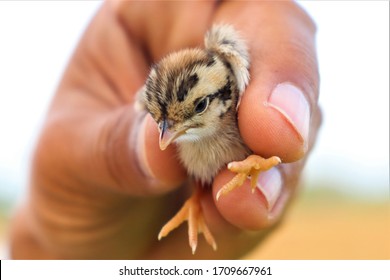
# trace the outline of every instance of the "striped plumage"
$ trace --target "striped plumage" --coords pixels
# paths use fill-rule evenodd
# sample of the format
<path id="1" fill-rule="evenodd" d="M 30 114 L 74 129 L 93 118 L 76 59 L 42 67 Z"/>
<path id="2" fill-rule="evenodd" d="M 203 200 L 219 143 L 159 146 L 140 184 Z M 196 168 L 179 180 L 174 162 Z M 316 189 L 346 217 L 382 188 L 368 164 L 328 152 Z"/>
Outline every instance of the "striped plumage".
<path id="1" fill-rule="evenodd" d="M 193 254 L 197 248 L 197 232 L 202 232 L 210 245 L 216 250 L 217 245 L 204 219 L 200 200 L 203 187 L 209 185 L 220 169 L 229 163 L 228 168 L 238 173 L 231 181 L 221 188 L 217 194 L 216 199 L 243 184 L 248 175 L 252 177 L 252 190 L 255 189 L 257 178 L 260 172 L 268 169 L 281 162 L 277 156 L 267 159 L 254 155 L 250 155 L 251 151 L 244 143 L 239 132 L 237 120 L 237 111 L 241 96 L 249 81 L 249 57 L 245 44 L 232 27 L 227 25 L 216 25 L 205 36 L 205 48 L 187 49 L 168 55 L 157 64 L 153 66 L 146 83 L 140 92 L 138 104 L 149 112 L 158 124 L 160 132 L 160 148 L 163 150 L 174 141 L 177 145 L 180 159 L 195 183 L 195 191 L 179 211 L 162 229 L 159 234 L 159 239 L 165 236 L 183 222 L 188 220 L 189 228 L 189 241 Z"/>
<path id="2" fill-rule="evenodd" d="M 177 144 L 180 159 L 191 176 L 205 184 L 209 184 L 221 167 L 234 160 L 243 160 L 250 152 L 241 139 L 237 125 L 237 107 L 241 94 L 249 80 L 248 69 L 249 65 L 248 54 L 244 44 L 232 27 L 225 25 L 217 25 L 212 28 L 205 38 L 205 49 L 187 49 L 168 55 L 157 64 L 152 67 L 142 98 L 145 107 L 159 125 L 163 139 L 167 132 L 171 135 L 176 133 L 181 134 L 173 139 Z"/>

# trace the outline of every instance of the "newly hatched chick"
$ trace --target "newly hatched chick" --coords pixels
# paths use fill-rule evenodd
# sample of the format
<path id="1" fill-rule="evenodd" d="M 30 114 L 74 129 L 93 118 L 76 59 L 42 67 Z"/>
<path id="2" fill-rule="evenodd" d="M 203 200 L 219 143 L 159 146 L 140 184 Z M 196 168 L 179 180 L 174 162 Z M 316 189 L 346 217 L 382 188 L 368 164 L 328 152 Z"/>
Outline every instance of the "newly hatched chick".
<path id="1" fill-rule="evenodd" d="M 205 49 L 186 49 L 169 55 L 153 66 L 146 83 L 139 96 L 140 103 L 152 116 L 158 125 L 160 133 L 160 148 L 163 150 L 174 141 L 177 145 L 179 158 L 196 184 L 195 192 L 187 201 L 182 208 L 162 229 L 159 235 L 159 239 L 165 236 L 184 221 L 188 219 L 189 227 L 189 241 L 193 254 L 196 249 L 198 232 L 202 232 L 210 245 L 216 250 L 216 243 L 204 220 L 199 198 L 202 187 L 209 187 L 218 171 L 227 164 L 231 171 L 238 173 L 233 180 L 223 187 L 217 194 L 217 199 L 222 195 L 243 184 L 247 177 L 251 175 L 253 191 L 256 185 L 259 173 L 280 163 L 280 159 L 276 157 L 265 159 L 259 156 L 253 155 L 240 136 L 237 121 L 237 111 L 241 95 L 249 81 L 249 55 L 245 44 L 231 25 L 214 25 L 205 37 Z"/>

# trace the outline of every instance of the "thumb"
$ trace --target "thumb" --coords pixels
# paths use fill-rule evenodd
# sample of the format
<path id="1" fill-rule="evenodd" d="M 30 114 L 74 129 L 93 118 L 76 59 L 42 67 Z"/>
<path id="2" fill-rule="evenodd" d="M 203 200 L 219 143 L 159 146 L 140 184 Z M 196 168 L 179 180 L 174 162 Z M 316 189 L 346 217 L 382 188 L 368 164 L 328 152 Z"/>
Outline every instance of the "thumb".
<path id="1" fill-rule="evenodd" d="M 135 110 L 132 105 L 123 107 L 115 111 L 110 113 L 111 117 L 103 116 L 105 120 L 105 124 L 96 127 L 96 133 L 97 137 L 88 137 L 91 143 L 85 145 L 93 146 L 96 141 L 102 148 L 96 151 L 101 152 L 102 156 L 85 153 L 85 160 L 88 161 L 92 158 L 102 158 L 101 165 L 109 172 L 103 172 L 99 174 L 106 174 L 109 185 L 119 189 L 129 194 L 134 195 L 156 194 L 166 192 L 180 185 L 185 178 L 186 174 L 176 157 L 175 146 L 170 147 L 163 151 L 159 147 L 158 138 L 159 140 L 157 125 L 151 117 L 143 111 Z M 95 164 L 100 169 L 99 164 Z"/>
<path id="2" fill-rule="evenodd" d="M 171 145 L 163 151 L 160 148 L 158 138 L 159 140 L 159 134 L 157 125 L 150 115 L 140 111 L 138 118 L 138 123 L 133 125 L 130 135 L 128 148 L 133 151 L 132 153 L 133 163 L 139 174 L 137 177 L 140 177 L 149 191 L 155 193 L 166 192 L 179 185 L 183 182 L 186 176 L 186 173 L 184 169 L 177 159 L 175 146 Z"/>
<path id="3" fill-rule="evenodd" d="M 259 28 L 249 34 L 256 34 L 256 38 L 250 42 L 250 48 L 252 52 L 252 66 L 251 71 L 252 81 L 243 97 L 239 114 L 239 122 L 240 130 L 245 141 L 254 152 L 267 157 L 277 155 L 285 162 L 291 162 L 301 159 L 309 149 L 309 135 L 313 134 L 309 131 L 316 129 L 315 124 L 312 120 L 314 114 L 317 114 L 318 108 L 317 104 L 319 79 L 314 40 L 315 32 L 314 24 L 302 10 L 294 3 L 270 3 L 263 7 L 263 25 L 268 28 Z M 266 12 L 274 15 L 270 18 Z"/>
<path id="4" fill-rule="evenodd" d="M 68 185 L 83 185 L 84 191 L 95 191 L 102 189 L 134 195 L 146 195 L 166 192 L 178 186 L 185 178 L 186 174 L 176 157 L 175 147 L 170 147 L 163 151 L 159 148 L 157 126 L 151 118 L 143 113 L 135 113 L 132 105 L 124 106 L 106 112 L 96 111 L 85 113 L 86 104 L 81 103 L 77 106 L 84 107 L 84 111 L 80 108 L 62 106 L 60 110 L 54 101 L 53 109 L 50 113 L 36 150 L 35 157 L 36 171 L 45 172 L 47 177 L 54 179 Z"/>
<path id="5" fill-rule="evenodd" d="M 180 184 L 185 179 L 185 173 L 175 156 L 175 147 L 170 147 L 162 152 L 159 147 L 157 126 L 152 119 L 143 112 L 136 111 L 133 105 L 135 93 L 144 81 L 148 67 L 142 52 L 132 38 L 125 32 L 120 24 L 114 17 L 107 5 L 103 5 L 84 34 L 69 63 L 52 104 L 35 155 L 36 170 L 51 180 L 55 180 L 73 187 L 82 185 L 84 191 L 90 193 L 100 189 L 115 190 L 133 195 L 141 195 L 165 192 Z"/>

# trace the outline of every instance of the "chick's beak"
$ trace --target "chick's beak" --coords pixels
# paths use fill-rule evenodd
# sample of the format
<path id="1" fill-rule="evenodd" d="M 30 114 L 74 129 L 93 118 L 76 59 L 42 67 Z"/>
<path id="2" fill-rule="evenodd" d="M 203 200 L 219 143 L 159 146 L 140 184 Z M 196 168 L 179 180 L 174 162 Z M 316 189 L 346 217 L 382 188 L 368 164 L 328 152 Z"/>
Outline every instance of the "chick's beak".
<path id="1" fill-rule="evenodd" d="M 172 142 L 180 136 L 184 134 L 185 134 L 185 130 L 173 131 L 172 130 L 168 128 L 168 124 L 167 120 L 163 120 L 163 121 L 159 123 L 160 136 L 159 139 L 159 145 L 161 150 L 165 150 Z"/>

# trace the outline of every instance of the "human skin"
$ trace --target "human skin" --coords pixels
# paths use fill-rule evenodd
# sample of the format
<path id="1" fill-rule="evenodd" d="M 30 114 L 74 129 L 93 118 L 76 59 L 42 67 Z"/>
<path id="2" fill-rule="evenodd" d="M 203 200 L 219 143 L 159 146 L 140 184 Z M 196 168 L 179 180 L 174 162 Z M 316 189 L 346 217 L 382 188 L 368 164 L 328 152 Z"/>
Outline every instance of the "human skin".
<path id="1" fill-rule="evenodd" d="M 315 25 L 305 12 L 294 2 L 150 2 L 110 1 L 103 4 L 80 41 L 70 61 L 50 107 L 31 165 L 30 189 L 27 200 L 14 217 L 11 233 L 11 258 L 23 259 L 232 259 L 241 257 L 259 243 L 281 220 L 294 195 L 302 169 L 314 143 L 321 121 L 321 114 L 317 104 L 319 79 L 314 40 Z M 183 48 L 202 46 L 204 34 L 212 24 L 220 22 L 233 24 L 247 42 L 251 58 L 251 81 L 243 96 L 238 113 L 239 128 L 245 142 L 257 154 L 264 156 L 281 156 L 283 164 L 276 168 L 282 185 L 275 206 L 269 209 L 264 195 L 259 191 L 252 195 L 248 182 L 216 202 L 215 193 L 235 175 L 225 168 L 216 176 L 211 189 L 204 189 L 202 204 L 206 220 L 218 243 L 218 250 L 214 252 L 201 238 L 196 254 L 192 255 L 189 247 L 186 227 L 182 226 L 160 241 L 156 240 L 159 230 L 188 197 L 191 190 L 185 171 L 176 158 L 174 144 L 162 152 L 159 147 L 157 126 L 150 116 L 136 110 L 134 106 L 136 93 L 145 81 L 152 63 L 158 62 L 164 55 Z M 303 110 L 289 99 L 279 100 L 271 94 L 280 85 L 294 85 L 294 89 L 298 89 L 308 104 Z"/>

